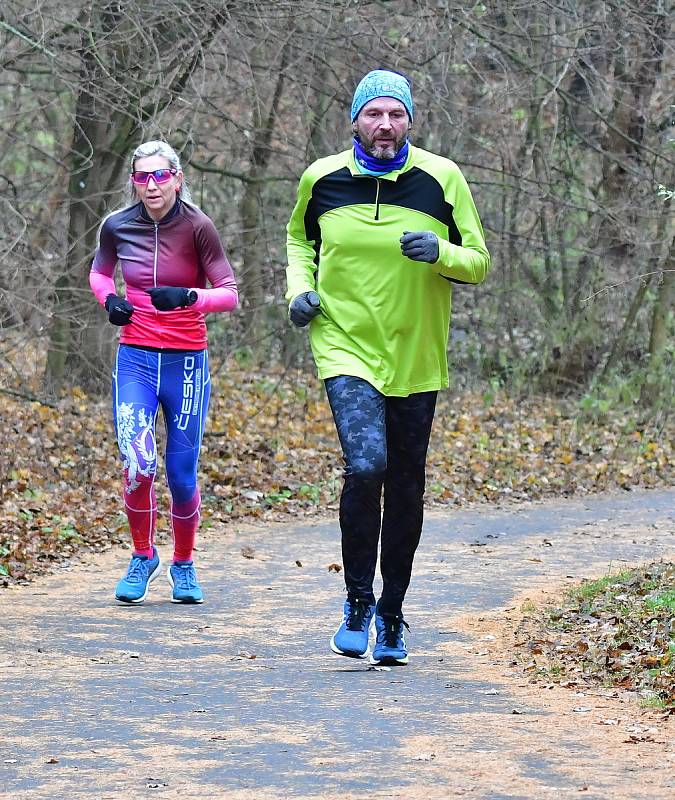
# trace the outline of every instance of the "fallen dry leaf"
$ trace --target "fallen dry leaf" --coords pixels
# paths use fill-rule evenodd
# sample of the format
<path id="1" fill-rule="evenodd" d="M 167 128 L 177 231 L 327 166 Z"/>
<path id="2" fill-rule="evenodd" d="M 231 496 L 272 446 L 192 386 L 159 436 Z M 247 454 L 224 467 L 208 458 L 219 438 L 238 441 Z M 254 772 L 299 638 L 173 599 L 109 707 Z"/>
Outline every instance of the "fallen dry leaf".
<path id="1" fill-rule="evenodd" d="M 443 392 L 439 395 L 436 419 L 429 451 L 425 503 L 429 506 L 456 506 L 504 499 L 525 501 L 621 488 L 673 485 L 674 438 L 666 427 L 632 421 L 621 413 L 608 412 L 602 421 L 586 418 L 579 425 L 580 411 L 576 403 L 552 397 L 509 398 L 506 394 L 493 395 L 487 403 L 481 394 Z M 121 499 L 122 475 L 107 398 L 90 398 L 76 386 L 55 401 L 34 402 L 0 392 L 0 419 L 12 421 L 0 429 L 0 585 L 27 581 L 84 548 L 99 552 L 130 541 Z M 202 527 L 226 528 L 244 517 L 270 521 L 330 511 L 336 515 L 341 482 L 341 454 L 328 403 L 320 381 L 306 371 L 273 367 L 256 371 L 232 361 L 213 367 L 211 405 L 200 461 L 200 487 L 202 498 Z M 168 491 L 164 480 L 157 480 L 158 540 L 170 538 Z M 36 376 L 35 385 L 25 386 L 25 393 L 40 397 L 41 387 Z M 470 550 L 483 554 L 490 550 L 478 541 Z M 157 428 L 161 448 L 162 425 Z"/>

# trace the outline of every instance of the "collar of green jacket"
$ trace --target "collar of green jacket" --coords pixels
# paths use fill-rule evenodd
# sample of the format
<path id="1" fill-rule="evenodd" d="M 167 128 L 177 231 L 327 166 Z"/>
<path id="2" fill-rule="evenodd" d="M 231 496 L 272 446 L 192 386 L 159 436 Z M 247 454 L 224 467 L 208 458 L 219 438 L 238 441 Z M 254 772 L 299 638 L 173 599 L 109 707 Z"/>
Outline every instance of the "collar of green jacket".
<path id="1" fill-rule="evenodd" d="M 408 156 L 403 166 L 400 168 L 391 172 L 376 176 L 362 173 L 356 165 L 355 158 L 355 152 L 353 146 L 349 152 L 348 167 L 353 177 L 360 178 L 371 178 L 376 177 L 383 180 L 396 181 L 398 176 L 409 170 L 413 166 L 414 150 L 414 146 L 410 143 L 409 148 Z"/>

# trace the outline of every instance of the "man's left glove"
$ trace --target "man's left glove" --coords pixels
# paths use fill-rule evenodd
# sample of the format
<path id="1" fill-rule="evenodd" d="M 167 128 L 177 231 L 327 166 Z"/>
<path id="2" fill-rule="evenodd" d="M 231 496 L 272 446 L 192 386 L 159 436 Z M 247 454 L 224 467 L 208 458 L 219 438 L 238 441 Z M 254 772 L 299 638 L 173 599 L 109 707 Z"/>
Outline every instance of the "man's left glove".
<path id="1" fill-rule="evenodd" d="M 289 309 L 289 317 L 292 323 L 297 327 L 305 327 L 315 317 L 321 312 L 319 295 L 313 291 L 308 291 L 297 296 L 292 302 Z"/>
<path id="2" fill-rule="evenodd" d="M 162 286 L 152 288 L 148 290 L 152 304 L 157 309 L 163 311 L 171 310 L 192 305 L 197 299 L 195 291 L 179 287 Z"/>
<path id="3" fill-rule="evenodd" d="M 402 254 L 413 260 L 423 262 L 434 263 L 438 260 L 439 254 L 439 244 L 437 235 L 431 231 L 411 232 L 404 231 L 404 235 L 400 239 Z"/>

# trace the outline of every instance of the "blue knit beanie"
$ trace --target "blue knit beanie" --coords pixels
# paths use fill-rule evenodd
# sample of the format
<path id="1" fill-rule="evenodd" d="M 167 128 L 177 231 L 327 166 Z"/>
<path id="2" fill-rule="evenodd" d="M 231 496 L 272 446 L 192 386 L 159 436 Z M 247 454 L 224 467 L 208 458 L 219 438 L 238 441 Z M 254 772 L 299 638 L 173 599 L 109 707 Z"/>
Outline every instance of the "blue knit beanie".
<path id="1" fill-rule="evenodd" d="M 403 103 L 412 123 L 413 117 L 413 104 L 410 83 L 403 75 L 386 70 L 374 70 L 365 75 L 357 86 L 353 98 L 351 109 L 351 120 L 354 121 L 364 106 L 373 99 L 381 97 L 391 97 Z"/>

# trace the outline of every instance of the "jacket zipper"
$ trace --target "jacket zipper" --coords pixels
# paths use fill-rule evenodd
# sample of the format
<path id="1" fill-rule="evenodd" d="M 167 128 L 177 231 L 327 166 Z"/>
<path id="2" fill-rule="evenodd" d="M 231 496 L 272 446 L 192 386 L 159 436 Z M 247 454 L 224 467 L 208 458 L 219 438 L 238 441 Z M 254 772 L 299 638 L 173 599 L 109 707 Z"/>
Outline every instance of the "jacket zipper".
<path id="1" fill-rule="evenodd" d="M 379 221 L 379 206 L 380 184 L 380 178 L 375 178 L 377 186 L 376 190 L 375 211 L 375 215 L 374 219 Z"/>
<path id="2" fill-rule="evenodd" d="M 155 233 L 154 254 L 153 269 L 153 278 L 154 286 L 157 287 L 157 274 L 158 252 L 158 223 L 156 222 L 154 223 Z"/>

